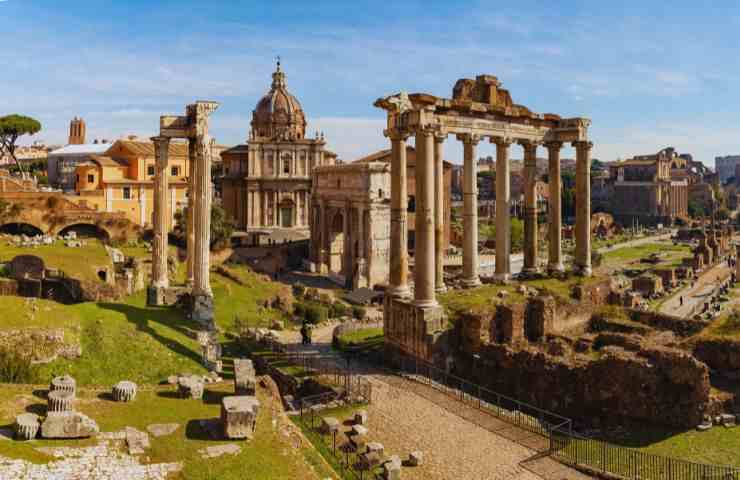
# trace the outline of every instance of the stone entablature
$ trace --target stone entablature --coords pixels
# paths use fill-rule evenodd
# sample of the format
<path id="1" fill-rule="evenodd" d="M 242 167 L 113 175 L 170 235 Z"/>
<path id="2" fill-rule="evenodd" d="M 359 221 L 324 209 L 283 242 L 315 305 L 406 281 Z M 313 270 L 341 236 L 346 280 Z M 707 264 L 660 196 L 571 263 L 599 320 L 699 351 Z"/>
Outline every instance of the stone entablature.
<path id="1" fill-rule="evenodd" d="M 389 270 L 390 224 L 390 165 L 380 162 L 372 162 L 320 167 L 313 170 L 313 181 L 311 225 L 311 242 L 309 262 L 312 270 L 328 275 L 336 281 L 352 289 L 388 283 Z"/>

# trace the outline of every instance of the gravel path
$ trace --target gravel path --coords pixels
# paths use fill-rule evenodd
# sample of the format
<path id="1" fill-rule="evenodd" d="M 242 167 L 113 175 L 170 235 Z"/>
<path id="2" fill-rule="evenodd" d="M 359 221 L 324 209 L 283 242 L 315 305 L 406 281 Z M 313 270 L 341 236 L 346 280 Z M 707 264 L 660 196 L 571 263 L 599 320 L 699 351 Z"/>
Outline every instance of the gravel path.
<path id="1" fill-rule="evenodd" d="M 693 287 L 688 286 L 676 293 L 662 304 L 659 312 L 684 317 L 689 317 L 696 307 L 709 300 L 714 289 L 723 281 L 731 276 L 731 270 L 725 261 L 703 273 L 695 283 Z M 681 297 L 683 297 L 683 306 L 680 302 Z"/>

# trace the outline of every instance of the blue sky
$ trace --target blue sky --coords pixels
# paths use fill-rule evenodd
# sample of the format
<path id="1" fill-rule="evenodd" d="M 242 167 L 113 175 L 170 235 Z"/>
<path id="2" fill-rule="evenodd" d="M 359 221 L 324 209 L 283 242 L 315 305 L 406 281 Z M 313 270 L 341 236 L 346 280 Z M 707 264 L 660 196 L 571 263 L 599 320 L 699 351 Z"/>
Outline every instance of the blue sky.
<path id="1" fill-rule="evenodd" d="M 0 2 L 0 28 L 5 40 L 0 51 L 0 113 L 25 113 L 41 119 L 45 130 L 37 136 L 48 142 L 64 142 L 70 118 L 78 114 L 87 120 L 89 138 L 116 138 L 125 134 L 153 135 L 160 114 L 181 112 L 185 104 L 197 99 L 213 99 L 223 104 L 213 118 L 213 132 L 220 143 L 233 144 L 246 140 L 252 108 L 269 87 L 275 56 L 282 56 L 290 90 L 300 99 L 308 117 L 309 131 L 324 130 L 331 148 L 348 161 L 388 145 L 382 134 L 384 114 L 371 106 L 376 98 L 403 90 L 449 96 L 455 80 L 483 73 L 496 74 L 517 102 L 538 112 L 591 117 L 595 156 L 607 160 L 655 152 L 669 144 L 712 166 L 715 155 L 740 154 L 740 51 L 737 38 L 740 31 L 740 2 L 714 1 L 710 7 L 694 1 L 651 2 L 539 1 L 298 1 L 8 0 Z M 459 163 L 462 149 L 451 138 L 446 154 Z M 491 145 L 480 145 L 480 154 L 493 154 Z"/>

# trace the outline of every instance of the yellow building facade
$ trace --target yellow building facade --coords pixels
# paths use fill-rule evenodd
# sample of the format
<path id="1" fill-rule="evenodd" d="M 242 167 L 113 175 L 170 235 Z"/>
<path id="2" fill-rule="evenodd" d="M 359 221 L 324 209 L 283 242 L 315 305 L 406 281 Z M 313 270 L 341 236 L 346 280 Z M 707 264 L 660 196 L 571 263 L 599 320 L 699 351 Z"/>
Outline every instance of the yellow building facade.
<path id="1" fill-rule="evenodd" d="M 131 221 L 145 228 L 151 227 L 153 220 L 153 182 L 155 170 L 155 155 L 153 142 L 138 140 L 118 140 L 102 155 L 92 156 L 90 160 L 79 165 L 75 172 L 75 190 L 79 196 L 78 203 L 102 212 L 122 212 Z M 174 217 L 176 212 L 184 209 L 187 204 L 188 144 L 172 142 L 169 147 L 169 162 L 168 171 L 169 177 L 168 214 L 170 231 L 174 226 Z"/>

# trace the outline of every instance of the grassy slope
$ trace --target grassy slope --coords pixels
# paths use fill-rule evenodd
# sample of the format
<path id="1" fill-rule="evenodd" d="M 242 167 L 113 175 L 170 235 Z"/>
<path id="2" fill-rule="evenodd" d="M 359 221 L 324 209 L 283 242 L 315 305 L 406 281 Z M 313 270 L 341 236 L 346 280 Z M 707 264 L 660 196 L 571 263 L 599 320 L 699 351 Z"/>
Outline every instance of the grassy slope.
<path id="1" fill-rule="evenodd" d="M 174 478 L 191 480 L 208 479 L 233 480 L 245 478 L 246 471 L 249 479 L 265 479 L 328 478 L 326 469 L 319 469 L 319 475 L 309 471 L 304 456 L 308 456 L 311 465 L 320 466 L 315 452 L 304 447 L 297 450 L 290 447 L 287 439 L 280 432 L 273 429 L 270 404 L 271 400 L 261 389 L 257 392 L 263 408 L 258 418 L 257 434 L 254 440 L 247 442 L 235 442 L 243 448 L 237 456 L 226 455 L 216 459 L 205 460 L 200 457 L 199 450 L 205 447 L 229 443 L 208 439 L 197 423 L 198 420 L 219 417 L 221 398 L 234 390 L 230 384 L 208 386 L 204 401 L 183 400 L 175 397 L 173 387 L 166 387 L 140 392 L 135 401 L 129 404 L 118 403 L 99 397 L 97 392 L 83 391 L 79 393 L 78 409 L 96 420 L 103 431 L 118 431 L 129 425 L 145 432 L 147 426 L 154 423 L 178 423 L 181 427 L 171 435 L 157 438 L 151 437 L 152 447 L 147 453 L 151 463 L 185 461 L 184 470 Z M 25 409 L 35 411 L 45 407 L 43 399 L 28 395 L 25 387 L 7 387 L 0 398 L 0 423 L 9 424 L 15 415 Z M 40 462 L 50 461 L 47 457 L 34 449 L 43 446 L 60 446 L 60 441 L 37 440 L 31 443 L 9 442 L 0 442 L 0 455 Z M 90 440 L 64 441 L 65 446 L 84 446 L 95 442 Z"/>
<path id="2" fill-rule="evenodd" d="M 35 248 L 27 248 L 17 247 L 7 244 L 0 246 L 0 262 L 8 262 L 18 255 L 34 255 L 43 259 L 48 268 L 57 268 L 69 275 L 82 280 L 98 280 L 97 273 L 95 267 L 111 265 L 111 261 L 102 243 L 98 240 L 86 239 L 86 246 L 78 248 L 67 247 L 61 242 L 57 242 L 53 245 L 46 245 Z"/>

